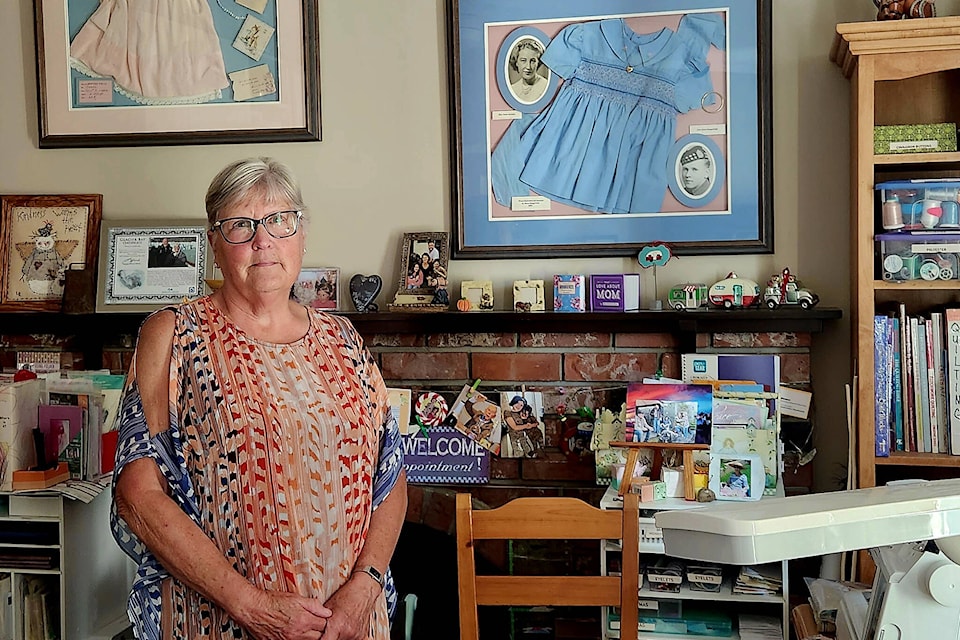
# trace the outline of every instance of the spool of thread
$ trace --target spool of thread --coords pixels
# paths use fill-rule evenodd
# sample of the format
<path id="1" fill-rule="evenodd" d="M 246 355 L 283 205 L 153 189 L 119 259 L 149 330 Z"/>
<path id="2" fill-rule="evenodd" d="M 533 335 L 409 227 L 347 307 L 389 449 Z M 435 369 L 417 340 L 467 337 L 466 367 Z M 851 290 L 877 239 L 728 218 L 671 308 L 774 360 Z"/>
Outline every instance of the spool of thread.
<path id="1" fill-rule="evenodd" d="M 960 203 L 950 200 L 946 200 L 941 203 L 942 213 L 939 226 L 942 227 L 953 228 L 960 227 Z"/>
<path id="2" fill-rule="evenodd" d="M 931 229 L 938 225 L 942 216 L 942 209 L 938 201 L 936 205 L 926 206 L 922 210 L 920 222 L 924 228 Z"/>
<path id="3" fill-rule="evenodd" d="M 892 198 L 883 203 L 882 208 L 882 225 L 884 229 L 893 230 L 902 228 L 904 224 L 901 207 L 899 202 L 896 198 Z"/>

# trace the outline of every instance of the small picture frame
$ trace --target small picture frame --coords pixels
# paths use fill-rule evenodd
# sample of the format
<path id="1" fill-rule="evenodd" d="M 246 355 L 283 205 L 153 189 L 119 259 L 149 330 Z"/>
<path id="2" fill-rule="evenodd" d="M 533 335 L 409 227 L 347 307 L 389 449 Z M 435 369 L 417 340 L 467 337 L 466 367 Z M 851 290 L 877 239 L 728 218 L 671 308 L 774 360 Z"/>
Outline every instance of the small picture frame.
<path id="1" fill-rule="evenodd" d="M 718 500 L 745 501 L 759 500 L 763 496 L 765 481 L 765 476 L 763 464 L 760 455 L 753 453 L 743 454 L 711 454 L 711 461 L 709 477 L 709 486 Z"/>
<path id="2" fill-rule="evenodd" d="M 493 286 L 492 281 L 469 280 L 461 282 L 461 298 L 469 301 L 470 304 L 469 311 L 488 311 L 494 309 L 494 303 Z"/>
<path id="3" fill-rule="evenodd" d="M 331 311 L 340 310 L 339 302 L 340 298 L 339 293 L 340 271 L 338 267 L 302 268 L 297 280 L 291 288 L 290 295 L 291 299 L 307 307 Z"/>
<path id="4" fill-rule="evenodd" d="M 164 305 L 174 304 L 197 297 L 202 294 L 208 267 L 207 255 L 208 247 L 206 222 L 166 221 L 154 221 L 147 225 L 142 221 L 112 221 L 104 226 L 101 233 L 101 248 L 97 308 L 98 312 L 123 312 L 152 311 Z"/>
<path id="5" fill-rule="evenodd" d="M 95 270 L 102 212 L 102 195 L 0 195 L 0 299 L 0 307 L 4 310 L 40 311 L 60 311 L 62 302 L 66 270 L 78 268 Z"/>
<path id="6" fill-rule="evenodd" d="M 434 296 L 442 279 L 442 287 L 446 286 L 447 271 L 449 256 L 449 241 L 447 232 L 404 233 L 401 249 L 401 266 L 398 287 L 398 295 Z"/>
<path id="7" fill-rule="evenodd" d="M 544 280 L 516 280 L 513 286 L 514 310 L 518 312 L 528 312 L 545 311 Z"/>

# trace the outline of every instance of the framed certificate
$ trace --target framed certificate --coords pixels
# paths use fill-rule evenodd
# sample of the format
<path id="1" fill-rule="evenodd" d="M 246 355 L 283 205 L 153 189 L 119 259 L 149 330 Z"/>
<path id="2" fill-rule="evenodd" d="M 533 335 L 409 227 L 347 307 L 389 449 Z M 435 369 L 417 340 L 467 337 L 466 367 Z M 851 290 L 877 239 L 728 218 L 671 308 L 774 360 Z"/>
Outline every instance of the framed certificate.
<path id="1" fill-rule="evenodd" d="M 97 311 L 148 311 L 196 297 L 203 292 L 204 279 L 207 274 L 207 249 L 206 224 L 201 222 L 186 224 L 179 222 L 165 224 L 155 222 L 146 227 L 142 221 L 128 223 L 116 222 L 104 223 L 101 236 L 100 279 L 98 290 Z"/>

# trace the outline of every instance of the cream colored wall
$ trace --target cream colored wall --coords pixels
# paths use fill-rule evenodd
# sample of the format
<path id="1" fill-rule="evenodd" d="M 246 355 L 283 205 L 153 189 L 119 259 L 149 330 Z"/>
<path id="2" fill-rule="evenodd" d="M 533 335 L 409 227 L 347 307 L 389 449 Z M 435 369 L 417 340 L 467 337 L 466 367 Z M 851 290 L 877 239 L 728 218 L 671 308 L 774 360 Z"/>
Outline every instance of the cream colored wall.
<path id="1" fill-rule="evenodd" d="M 372 0 L 321 0 L 322 103 L 323 143 L 47 150 L 37 149 L 36 90 L 32 0 L 0 0 L 0 143 L 0 193 L 103 193 L 105 219 L 203 218 L 202 197 L 209 179 L 222 165 L 238 157 L 265 154 L 281 158 L 298 173 L 314 217 L 308 244 L 307 265 L 339 265 L 344 275 L 380 273 L 391 295 L 398 272 L 399 239 L 406 230 L 450 230 L 447 95 L 448 56 L 445 49 L 443 0 L 411 0 L 391 3 Z M 787 264 L 821 295 L 823 305 L 848 309 L 848 85 L 827 58 L 836 22 L 873 19 L 874 9 L 870 0 L 774 0 L 774 197 L 776 254 L 768 256 L 689 257 L 674 260 L 657 274 L 661 294 L 673 283 L 688 280 L 713 281 L 732 269 L 760 281 Z M 818 485 L 828 489 L 846 455 L 843 385 L 849 376 L 848 324 L 845 320 L 816 338 L 814 371 L 817 409 Z M 501 302 L 514 278 L 547 278 L 558 272 L 636 271 L 633 258 L 455 261 L 450 264 L 452 291 L 462 279 L 492 279 Z M 953 11 L 960 0 L 940 0 L 941 15 Z M 652 289 L 650 274 L 645 273 L 645 287 Z"/>

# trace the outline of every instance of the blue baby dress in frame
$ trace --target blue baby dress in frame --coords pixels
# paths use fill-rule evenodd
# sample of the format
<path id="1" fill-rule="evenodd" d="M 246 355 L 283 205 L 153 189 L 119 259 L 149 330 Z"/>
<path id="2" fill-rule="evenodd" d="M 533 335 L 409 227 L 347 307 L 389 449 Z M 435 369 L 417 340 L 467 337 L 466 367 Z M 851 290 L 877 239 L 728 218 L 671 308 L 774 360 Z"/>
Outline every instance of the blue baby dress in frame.
<path id="1" fill-rule="evenodd" d="M 494 195 L 499 203 L 509 208 L 512 197 L 529 195 L 531 189 L 542 196 L 589 211 L 608 213 L 659 213 L 667 187 L 667 158 L 674 142 L 677 115 L 701 107 L 701 100 L 713 91 L 707 54 L 711 45 L 725 49 L 725 24 L 719 13 L 684 13 L 675 32 L 667 28 L 651 34 L 636 34 L 621 18 L 567 25 L 546 48 L 542 61 L 565 81 L 553 103 L 541 114 L 514 122 L 494 150 L 491 162 Z"/>

